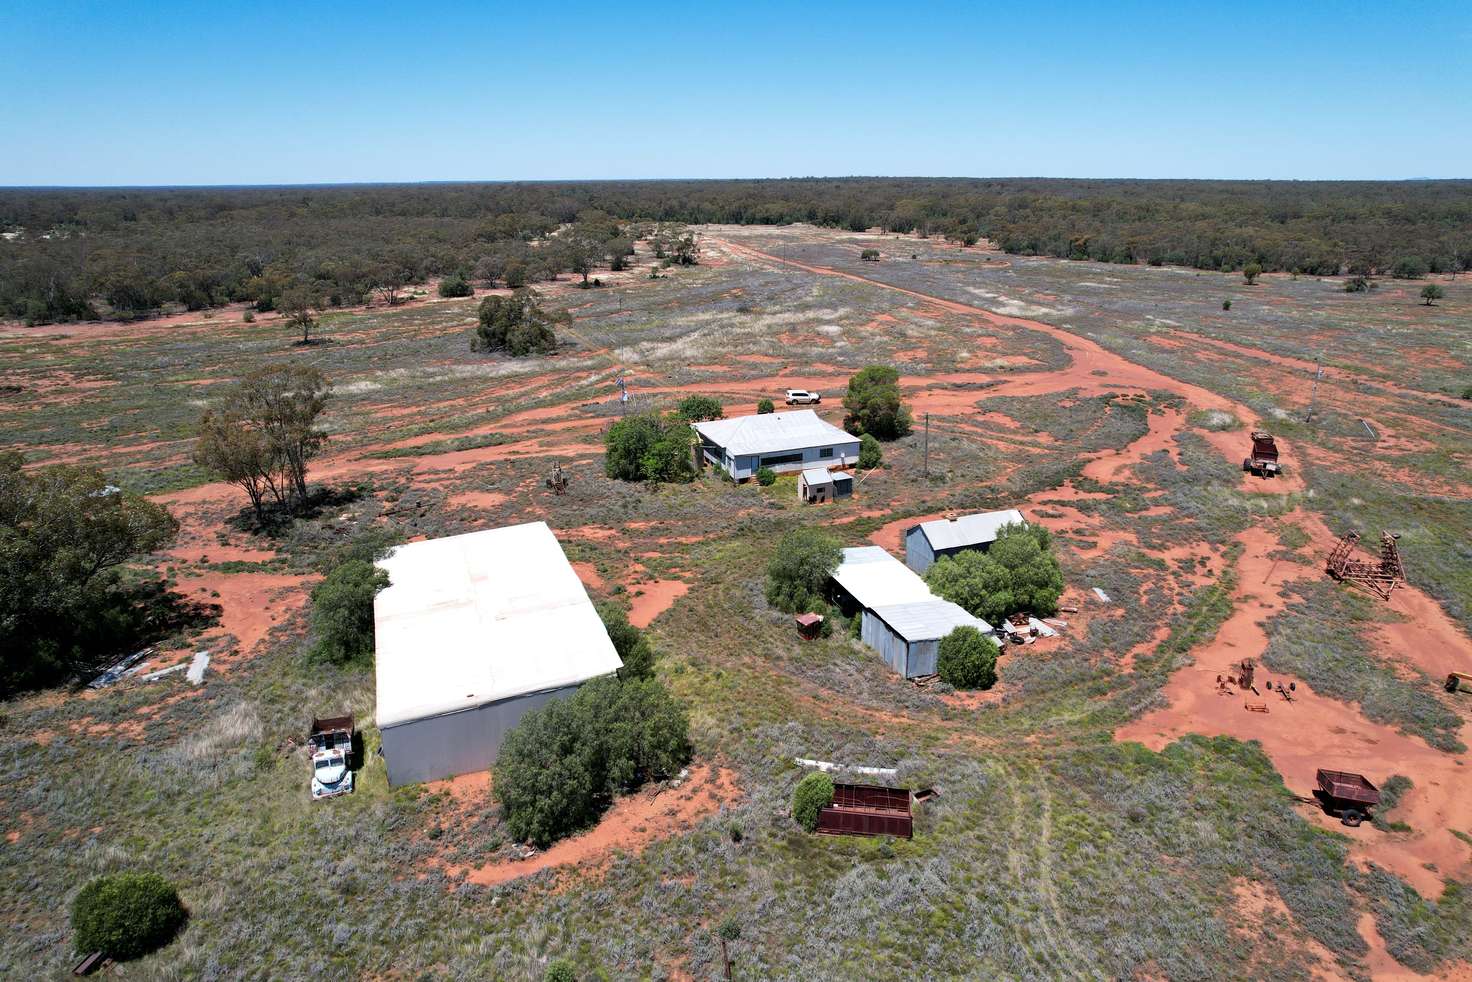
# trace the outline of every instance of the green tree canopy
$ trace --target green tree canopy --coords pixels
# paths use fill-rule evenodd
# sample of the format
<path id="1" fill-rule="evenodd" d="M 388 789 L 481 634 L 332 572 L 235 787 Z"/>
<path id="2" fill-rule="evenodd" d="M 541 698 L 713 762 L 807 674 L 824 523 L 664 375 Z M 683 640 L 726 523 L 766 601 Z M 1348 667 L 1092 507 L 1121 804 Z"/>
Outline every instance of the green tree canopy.
<path id="1" fill-rule="evenodd" d="M 463 274 L 455 273 L 441 279 L 436 290 L 441 298 L 461 298 L 474 296 L 474 288 Z"/>
<path id="2" fill-rule="evenodd" d="M 551 312 L 544 310 L 535 292 L 528 289 L 518 289 L 510 296 L 491 295 L 483 299 L 478 308 L 478 326 L 472 341 L 472 349 L 507 353 L 514 357 L 552 353 L 556 348 L 555 328 L 571 322 L 570 315 L 564 312 Z M 510 278 L 512 271 L 508 268 L 506 276 Z"/>
<path id="3" fill-rule="evenodd" d="M 390 585 L 387 573 L 369 561 L 354 558 L 337 566 L 312 591 L 313 627 L 316 638 L 311 655 L 313 659 L 339 665 L 370 662 L 374 651 L 374 599 L 377 593 Z"/>
<path id="4" fill-rule="evenodd" d="M 996 682 L 996 661 L 999 650 L 997 644 L 975 627 L 959 625 L 941 640 L 938 647 L 938 673 L 943 681 L 958 689 L 990 689 Z"/>
<path id="5" fill-rule="evenodd" d="M 723 408 L 719 400 L 712 397 L 698 394 L 685 397 L 678 404 L 676 411 L 677 415 L 690 422 L 698 422 L 710 420 L 716 420 L 724 418 Z"/>
<path id="6" fill-rule="evenodd" d="M 1420 296 L 1423 300 L 1425 305 L 1429 306 L 1433 304 L 1435 300 L 1442 299 L 1445 295 L 1443 288 L 1435 284 L 1429 284 L 1420 291 Z"/>
<path id="7" fill-rule="evenodd" d="M 689 481 L 694 477 L 693 448 L 694 434 L 687 422 L 678 416 L 662 417 L 655 413 L 640 413 L 615 421 L 605 434 L 605 472 L 609 477 L 621 480 L 674 483 Z"/>
<path id="8" fill-rule="evenodd" d="M 1244 281 L 1249 285 L 1253 285 L 1264 270 L 1261 265 L 1254 261 L 1244 265 L 1243 272 Z"/>
<path id="9" fill-rule="evenodd" d="M 823 603 L 823 595 L 829 578 L 842 559 L 838 541 L 826 532 L 815 528 L 798 528 L 786 533 L 779 542 L 768 565 L 765 595 L 771 605 L 781 610 L 793 613 L 803 612 Z"/>
<path id="10" fill-rule="evenodd" d="M 1061 568 L 1051 551 L 1051 534 L 1040 525 L 1014 523 L 1003 527 L 987 552 L 970 550 L 939 559 L 927 572 L 925 579 L 936 594 L 959 605 L 972 614 L 992 624 L 998 624 L 1009 614 L 1024 612 L 1045 616 L 1055 613 L 1063 587 Z"/>
<path id="11" fill-rule="evenodd" d="M 164 507 L 111 485 L 98 469 L 61 465 L 25 470 L 20 453 L 0 451 L 0 627 L 0 698 L 31 688 L 54 684 L 73 674 L 94 671 L 148 631 L 149 612 L 136 604 L 133 592 L 121 583 L 117 569 L 133 558 L 159 549 L 174 540 L 179 526 Z"/>
<path id="12" fill-rule="evenodd" d="M 670 777 L 690 760 L 687 715 L 657 680 L 624 680 L 607 676 L 584 683 L 572 696 L 555 700 L 527 714 L 506 734 L 494 768 L 493 789 L 504 809 L 509 833 L 518 840 L 529 840 L 541 848 L 594 822 L 614 795 L 632 790 L 647 781 Z"/>
<path id="13" fill-rule="evenodd" d="M 878 441 L 872 434 L 865 433 L 860 436 L 860 450 L 858 464 L 859 469 L 869 470 L 881 466 L 883 458 L 882 448 Z"/>
<path id="14" fill-rule="evenodd" d="M 621 678 L 629 679 L 650 678 L 654 673 L 655 654 L 651 643 L 642 631 L 630 623 L 624 610 L 616 604 L 606 602 L 598 605 L 597 609 L 606 631 L 616 651 L 623 663 L 623 668 L 619 674 Z"/>
<path id="15" fill-rule="evenodd" d="M 83 954 L 98 951 L 117 961 L 131 960 L 151 952 L 169 943 L 186 923 L 188 915 L 174 887 L 160 875 L 148 872 L 122 872 L 99 877 L 86 884 L 73 901 L 71 919 L 76 951 Z"/>
<path id="16" fill-rule="evenodd" d="M 898 372 L 892 366 L 870 365 L 851 377 L 843 403 L 846 413 L 843 427 L 854 435 L 870 434 L 880 439 L 891 439 L 903 436 L 910 432 L 912 422 L 910 410 L 903 403 L 898 384 Z"/>

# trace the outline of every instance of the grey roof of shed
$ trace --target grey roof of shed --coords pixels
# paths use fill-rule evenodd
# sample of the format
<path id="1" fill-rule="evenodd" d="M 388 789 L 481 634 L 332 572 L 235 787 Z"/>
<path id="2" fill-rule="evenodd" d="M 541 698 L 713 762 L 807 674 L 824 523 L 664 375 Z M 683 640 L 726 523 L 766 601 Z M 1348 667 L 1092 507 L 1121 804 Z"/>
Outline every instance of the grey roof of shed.
<path id="1" fill-rule="evenodd" d="M 944 637 L 959 625 L 975 627 L 984 634 L 991 634 L 994 629 L 984 621 L 975 617 L 959 606 L 949 601 L 935 598 L 927 600 L 880 606 L 872 609 L 895 633 L 908 642 L 935 640 Z"/>
<path id="2" fill-rule="evenodd" d="M 1017 508 L 962 516 L 955 519 L 940 519 L 922 523 L 907 530 L 906 535 L 918 529 L 925 535 L 932 548 L 939 550 L 986 544 L 996 540 L 999 530 L 1007 524 L 1025 524 L 1025 518 Z"/>
<path id="3" fill-rule="evenodd" d="M 804 482 L 809 486 L 814 486 L 833 482 L 833 476 L 826 467 L 818 467 L 804 469 L 801 476 Z"/>
<path id="4" fill-rule="evenodd" d="M 733 455 L 764 454 L 841 444 L 856 443 L 859 439 L 820 418 L 814 410 L 804 410 L 763 414 L 699 422 L 691 424 L 701 436 Z"/>

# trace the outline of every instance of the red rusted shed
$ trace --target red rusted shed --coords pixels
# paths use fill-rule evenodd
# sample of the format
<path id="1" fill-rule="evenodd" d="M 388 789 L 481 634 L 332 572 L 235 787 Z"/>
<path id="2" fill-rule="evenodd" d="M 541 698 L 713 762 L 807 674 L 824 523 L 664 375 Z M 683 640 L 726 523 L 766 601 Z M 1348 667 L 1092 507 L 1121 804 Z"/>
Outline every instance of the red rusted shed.
<path id="1" fill-rule="evenodd" d="M 810 613 L 798 614 L 795 618 L 800 636 L 806 639 L 816 638 L 820 633 L 824 619 L 822 615 Z"/>
<path id="2" fill-rule="evenodd" d="M 843 784 L 835 784 L 834 802 L 820 811 L 817 832 L 828 834 L 876 836 L 885 835 L 908 839 L 912 837 L 911 795 L 907 789 Z"/>

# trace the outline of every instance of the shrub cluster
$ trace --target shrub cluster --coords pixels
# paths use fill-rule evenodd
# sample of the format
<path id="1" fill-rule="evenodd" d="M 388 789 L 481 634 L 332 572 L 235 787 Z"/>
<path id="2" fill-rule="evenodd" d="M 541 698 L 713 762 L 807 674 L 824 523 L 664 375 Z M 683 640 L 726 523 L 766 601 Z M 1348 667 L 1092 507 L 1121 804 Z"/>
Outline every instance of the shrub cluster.
<path id="1" fill-rule="evenodd" d="M 645 679 L 653 677 L 655 654 L 651 643 L 641 630 L 630 623 L 623 609 L 611 603 L 602 603 L 597 609 L 606 631 L 616 651 L 623 663 L 623 667 L 619 674 L 623 679 Z"/>
<path id="2" fill-rule="evenodd" d="M 375 640 L 374 599 L 377 593 L 390 585 L 388 574 L 365 559 L 352 559 L 334 568 L 312 591 L 313 624 L 316 640 L 311 650 L 312 660 L 344 665 L 372 660 Z"/>
<path id="3" fill-rule="evenodd" d="M 804 829 L 810 833 L 816 830 L 822 809 L 831 804 L 835 795 L 835 788 L 832 780 L 826 773 L 815 772 L 807 775 L 799 782 L 794 791 L 792 801 L 792 812 L 794 820 Z"/>
<path id="4" fill-rule="evenodd" d="M 1055 613 L 1063 587 L 1062 570 L 1051 550 L 1051 535 L 1044 526 L 1014 523 L 1003 527 L 987 552 L 972 550 L 941 558 L 926 573 L 926 581 L 936 594 L 959 605 L 975 616 L 995 625 L 1010 614 L 1023 612 L 1046 616 Z"/>
<path id="5" fill-rule="evenodd" d="M 826 611 L 823 596 L 828 579 L 841 561 L 841 553 L 837 540 L 821 529 L 799 528 L 786 533 L 779 542 L 768 565 L 765 595 L 771 606 L 790 613 L 799 613 L 811 610 Z"/>
<path id="6" fill-rule="evenodd" d="M 678 416 L 692 423 L 711 420 L 718 420 L 724 418 L 724 413 L 722 405 L 719 400 L 709 396 L 699 395 L 691 395 L 682 399 L 678 404 L 676 410 Z"/>
<path id="7" fill-rule="evenodd" d="M 882 449 L 878 441 L 872 434 L 865 433 L 860 436 L 860 450 L 858 462 L 859 468 L 866 470 L 877 468 L 881 465 L 883 458 Z"/>
<path id="8" fill-rule="evenodd" d="M 890 366 L 870 365 L 851 377 L 843 402 L 846 412 L 843 428 L 855 435 L 869 434 L 880 439 L 891 439 L 903 436 L 910 432 L 912 420 L 910 411 L 902 401 L 898 383 L 898 371 Z"/>
<path id="9" fill-rule="evenodd" d="M 651 412 L 628 416 L 612 424 L 605 435 L 605 473 L 612 478 L 628 481 L 648 481 L 662 483 L 686 482 L 692 480 L 695 472 L 692 454 L 693 432 L 685 419 L 677 415 L 666 417 Z"/>
<path id="10" fill-rule="evenodd" d="M 555 326 L 571 322 L 567 312 L 550 312 L 543 309 L 535 293 L 528 289 L 520 289 L 508 297 L 495 295 L 484 298 L 478 308 L 478 325 L 472 340 L 472 349 L 507 353 L 515 357 L 552 353 L 556 348 Z"/>
<path id="11" fill-rule="evenodd" d="M 938 652 L 938 670 L 941 680 L 958 689 L 990 689 L 996 682 L 996 661 L 999 650 L 997 644 L 974 627 L 960 625 L 940 640 Z"/>
<path id="12" fill-rule="evenodd" d="M 670 777 L 689 761 L 691 753 L 686 713 L 658 681 L 603 677 L 586 682 L 572 696 L 555 700 L 528 714 L 506 735 L 493 770 L 494 793 L 503 806 L 509 835 L 542 847 L 593 823 L 616 794 L 632 791 L 645 782 Z"/>
<path id="13" fill-rule="evenodd" d="M 184 925 L 188 915 L 174 887 L 159 875 L 147 872 L 124 872 L 96 878 L 82 888 L 73 902 L 71 920 L 76 950 L 83 954 L 99 951 L 118 962 L 138 958 L 169 943 Z"/>

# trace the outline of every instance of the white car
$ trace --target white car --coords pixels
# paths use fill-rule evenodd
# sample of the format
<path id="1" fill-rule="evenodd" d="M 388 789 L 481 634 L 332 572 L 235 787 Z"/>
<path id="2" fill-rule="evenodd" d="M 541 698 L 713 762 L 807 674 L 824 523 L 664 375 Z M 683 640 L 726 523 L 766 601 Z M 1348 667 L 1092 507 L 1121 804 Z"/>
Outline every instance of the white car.
<path id="1" fill-rule="evenodd" d="M 796 405 L 817 404 L 821 402 L 821 394 L 813 391 L 798 389 L 788 389 L 785 393 L 785 400 L 787 405 Z"/>
<path id="2" fill-rule="evenodd" d="M 340 749 L 330 749 L 320 751 L 313 755 L 311 793 L 314 800 L 350 793 L 353 789 L 353 773 L 349 768 L 345 752 Z"/>

